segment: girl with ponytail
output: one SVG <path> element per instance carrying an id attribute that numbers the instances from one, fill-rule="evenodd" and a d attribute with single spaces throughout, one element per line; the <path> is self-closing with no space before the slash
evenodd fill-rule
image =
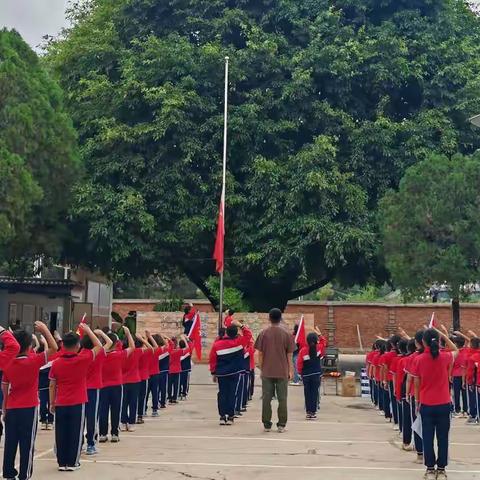
<path id="1" fill-rule="evenodd" d="M 320 331 L 316 327 L 316 332 L 307 334 L 307 345 L 300 350 L 298 356 L 297 365 L 298 373 L 302 376 L 304 388 L 306 415 L 307 420 L 313 420 L 317 418 L 317 410 L 319 406 L 319 395 L 322 372 L 321 361 L 324 355 L 326 346 L 326 339 L 322 336 Z"/>
<path id="2" fill-rule="evenodd" d="M 415 387 L 415 395 L 422 421 L 422 430 L 425 464 L 427 468 L 424 478 L 428 480 L 443 480 L 447 478 L 445 471 L 448 461 L 448 440 L 450 427 L 451 409 L 450 380 L 450 372 L 458 353 L 458 348 L 447 335 L 434 328 L 424 330 L 422 342 L 424 347 L 424 353 L 419 355 L 415 360 L 412 370 Z M 445 342 L 447 350 L 440 351 L 440 341 L 441 337 Z M 436 456 L 434 449 L 434 440 L 437 436 L 438 452 Z"/>

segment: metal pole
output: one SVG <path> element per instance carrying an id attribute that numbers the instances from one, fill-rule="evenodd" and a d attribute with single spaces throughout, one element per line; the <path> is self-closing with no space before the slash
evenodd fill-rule
<path id="1" fill-rule="evenodd" d="M 223 220 L 225 225 L 225 212 L 226 208 L 225 201 L 226 179 L 227 151 L 228 116 L 228 90 L 229 68 L 229 59 L 228 55 L 225 59 L 225 74 L 224 97 L 224 132 L 223 155 L 223 163 L 222 186 L 222 199 L 221 204 L 223 208 Z M 223 312 L 224 290 L 224 275 L 223 270 L 220 274 L 220 288 L 219 311 L 218 328 L 223 327 Z"/>

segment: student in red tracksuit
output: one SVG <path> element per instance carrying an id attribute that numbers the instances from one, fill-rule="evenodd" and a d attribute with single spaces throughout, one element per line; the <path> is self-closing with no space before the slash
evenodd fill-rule
<path id="1" fill-rule="evenodd" d="M 415 395 L 422 421 L 422 434 L 426 471 L 424 479 L 429 480 L 435 480 L 446 479 L 445 469 L 448 463 L 448 453 L 451 410 L 450 375 L 455 358 L 458 354 L 458 350 L 455 344 L 449 339 L 448 335 L 434 328 L 425 330 L 423 337 L 424 353 L 420 354 L 415 360 L 412 373 L 415 379 Z M 440 337 L 444 340 L 446 347 L 445 351 L 440 351 Z M 436 456 L 434 449 L 434 440 L 436 436 L 439 451 Z"/>
<path id="2" fill-rule="evenodd" d="M 404 433 L 403 403 L 405 397 L 405 364 L 408 353 L 408 339 L 403 338 L 398 342 L 397 346 L 399 354 L 396 360 L 392 364 L 394 388 L 394 400 L 397 404 L 398 417 L 399 423 L 399 429 L 403 437 Z M 411 438 L 408 444 L 410 444 Z"/>
<path id="3" fill-rule="evenodd" d="M 470 340 L 470 348 L 466 360 L 465 383 L 468 395 L 469 405 L 469 417 L 466 424 L 474 425 L 478 423 L 479 419 L 479 406 L 477 401 L 476 380 L 478 369 L 476 360 L 477 354 L 480 354 L 480 338 L 475 337 Z"/>
<path id="4" fill-rule="evenodd" d="M 129 345 L 127 349 L 123 349 L 122 344 L 117 335 L 113 333 L 108 334 L 109 338 L 113 341 L 113 345 L 107 353 L 102 369 L 102 388 L 100 392 L 99 433 L 99 443 L 106 443 L 110 416 L 110 423 L 111 443 L 119 443 L 119 425 L 123 394 L 123 363 L 128 360 L 135 348 L 134 340 L 128 328 L 124 326 L 123 327 Z"/>
<path id="5" fill-rule="evenodd" d="M 122 426 L 121 430 L 125 432 L 134 432 L 136 423 L 138 404 L 138 397 L 140 386 L 140 379 L 139 364 L 145 350 L 144 342 L 138 334 L 134 341 L 134 350 L 130 356 L 124 361 L 123 368 L 123 395 L 121 419 Z M 131 344 L 124 341 L 124 349 L 131 348 Z"/>
<path id="6" fill-rule="evenodd" d="M 12 334 L 12 333 L 6 330 L 0 326 L 0 340 L 3 344 L 3 348 L 0 352 L 0 370 L 5 370 L 8 366 L 15 358 L 19 352 L 20 346 Z"/>
<path id="7" fill-rule="evenodd" d="M 152 417 L 158 417 L 159 399 L 160 371 L 159 357 L 162 351 L 157 342 L 154 335 L 153 337 L 148 330 L 145 332 L 148 341 L 152 348 L 150 351 L 149 360 L 149 377 L 148 390 L 146 398 L 146 404 L 147 406 L 149 394 L 152 394 Z"/>
<path id="8" fill-rule="evenodd" d="M 55 431 L 55 439 L 57 460 L 60 471 L 72 471 L 81 467 L 79 463 L 84 429 L 85 405 L 88 401 L 87 390 L 87 377 L 88 369 L 98 353 L 102 350 L 102 344 L 86 323 L 82 323 L 78 326 L 91 340 L 94 346 L 92 350 L 85 351 L 82 355 L 77 354 L 80 348 L 80 337 L 71 331 L 63 336 L 63 343 L 62 354 L 53 362 L 50 373 L 50 403 L 52 411 L 56 414 Z"/>
<path id="9" fill-rule="evenodd" d="M 233 316 L 235 312 L 233 309 L 227 309 L 226 314 L 226 316 L 224 322 L 224 328 L 228 328 L 232 323 L 234 319 Z"/>
<path id="10" fill-rule="evenodd" d="M 168 396 L 168 384 L 170 364 L 170 357 L 171 345 L 169 339 L 160 334 L 155 334 L 155 340 L 159 346 L 160 350 L 158 358 L 159 380 L 159 397 L 160 409 L 165 409 Z"/>
<path id="11" fill-rule="evenodd" d="M 29 353 L 32 340 L 32 335 L 23 330 L 14 331 L 14 335 L 20 347 L 20 351 L 18 355 L 4 370 L 2 382 L 3 400 L 3 416 L 5 424 L 5 443 L 3 463 L 3 478 L 25 480 L 31 478 L 33 470 L 34 447 L 38 423 L 38 407 L 39 403 L 38 392 L 39 371 L 41 367 L 47 363 L 49 358 L 57 349 L 57 344 L 46 325 L 41 322 L 34 322 L 37 331 L 43 334 L 48 344 L 48 349 L 41 353 Z M 18 447 L 20 451 L 19 472 L 14 465 Z"/>
<path id="12" fill-rule="evenodd" d="M 412 426 L 417 417 L 417 407 L 415 394 L 414 377 L 415 363 L 419 355 L 423 354 L 424 350 L 423 340 L 424 330 L 418 330 L 415 335 L 414 340 L 416 351 L 409 356 L 405 366 L 406 374 L 407 372 L 406 392 L 406 396 L 411 416 Z M 420 464 L 424 464 L 423 447 L 422 438 L 415 432 L 413 432 L 414 443 L 417 454 L 417 458 L 416 462 Z"/>
<path id="13" fill-rule="evenodd" d="M 143 352 L 138 365 L 140 379 L 139 386 L 137 416 L 137 424 L 143 424 L 144 422 L 143 418 L 146 413 L 146 408 L 147 394 L 149 386 L 151 359 L 154 352 L 154 348 L 145 337 L 139 337 L 144 344 Z"/>
<path id="14" fill-rule="evenodd" d="M 255 351 L 253 339 L 252 340 L 249 345 L 250 361 L 250 373 L 249 371 L 250 379 L 249 384 L 250 388 L 249 393 L 249 400 L 251 401 L 253 398 L 255 386 Z"/>
<path id="15" fill-rule="evenodd" d="M 180 383 L 180 375 L 182 370 L 181 365 L 181 357 L 190 351 L 187 347 L 183 349 L 178 346 L 178 338 L 174 337 L 171 339 L 170 350 L 170 362 L 169 367 L 168 390 L 169 403 L 174 404 L 178 403 L 178 398 Z M 179 339 L 183 340 L 188 345 L 188 340 L 185 335 L 181 335 Z"/>
<path id="16" fill-rule="evenodd" d="M 374 381 L 372 361 L 373 357 L 374 356 L 376 351 L 376 347 L 375 342 L 372 346 L 372 350 L 366 355 L 366 368 L 367 376 L 369 380 L 370 391 L 370 395 L 372 404 L 377 405 L 377 401 L 375 395 Z"/>
<path id="17" fill-rule="evenodd" d="M 326 339 L 317 332 L 307 334 L 307 345 L 300 350 L 297 361 L 297 369 L 299 374 L 302 378 L 304 389 L 306 416 L 307 420 L 313 420 L 317 418 L 317 410 L 319 406 L 319 397 L 321 378 L 323 373 L 322 368 L 321 361 L 325 353 L 326 345 Z"/>
<path id="18" fill-rule="evenodd" d="M 96 441 L 98 422 L 98 416 L 100 400 L 100 391 L 103 385 L 102 372 L 104 362 L 106 358 L 106 351 L 110 350 L 113 344 L 113 340 L 102 331 L 98 329 L 93 332 L 100 338 L 103 343 L 103 347 L 97 355 L 88 370 L 87 377 L 87 391 L 88 401 L 85 407 L 86 427 L 86 440 L 87 444 L 86 455 L 93 455 L 97 454 Z M 95 347 L 88 336 L 84 336 L 81 341 L 82 349 L 81 355 L 87 353 Z"/>
<path id="19" fill-rule="evenodd" d="M 181 371 L 180 375 L 179 398 L 181 400 L 186 400 L 189 392 L 190 380 L 190 375 L 192 368 L 192 363 L 193 343 L 188 337 L 184 340 L 179 340 L 179 347 L 187 351 L 183 354 L 181 358 Z"/>
<path id="20" fill-rule="evenodd" d="M 454 363 L 452 373 L 454 417 L 468 416 L 468 407 L 467 392 L 464 383 L 464 378 L 467 365 L 468 356 L 470 349 L 470 339 L 462 335 L 460 332 L 455 332 L 454 342 L 459 350 L 459 353 Z M 467 345 L 466 338 L 468 341 Z"/>
<path id="21" fill-rule="evenodd" d="M 402 337 L 396 334 L 389 338 L 388 343 L 387 352 L 384 356 L 383 362 L 384 368 L 384 382 L 387 392 L 387 400 L 391 407 L 391 417 L 393 417 L 394 423 L 394 430 L 399 430 L 399 418 L 397 404 L 394 394 L 394 387 L 393 374 L 395 365 L 398 360 L 398 343 Z"/>
<path id="22" fill-rule="evenodd" d="M 210 371 L 213 377 L 214 381 L 218 381 L 219 390 L 218 395 L 218 409 L 220 417 L 220 425 L 232 425 L 234 422 L 235 413 L 236 393 L 239 387 L 240 374 L 244 369 L 244 350 L 250 343 L 254 339 L 250 330 L 247 326 L 233 321 L 231 325 L 226 329 L 226 335 L 222 337 L 217 338 L 212 347 L 209 358 Z M 240 329 L 242 335 L 238 335 Z"/>

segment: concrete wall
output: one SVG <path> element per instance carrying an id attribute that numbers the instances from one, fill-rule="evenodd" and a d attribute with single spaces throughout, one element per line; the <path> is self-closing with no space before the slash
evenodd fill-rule
<path id="1" fill-rule="evenodd" d="M 301 314 L 313 314 L 315 323 L 329 339 L 329 343 L 338 347 L 346 352 L 360 351 L 357 330 L 358 324 L 364 349 L 368 349 L 377 335 L 387 336 L 401 327 L 408 332 L 414 332 L 428 322 L 434 311 L 438 321 L 450 328 L 451 322 L 451 309 L 449 304 L 392 304 L 370 303 L 318 302 L 296 302 L 289 302 L 286 313 L 297 313 L 300 319 Z M 130 310 L 143 311 L 152 311 L 158 300 L 114 300 L 112 309 L 124 317 Z M 461 322 L 463 330 L 473 329 L 480 335 L 480 304 L 472 304 L 468 303 L 461 306 Z M 208 301 L 193 300 L 195 307 L 203 312 L 212 312 L 213 308 Z"/>

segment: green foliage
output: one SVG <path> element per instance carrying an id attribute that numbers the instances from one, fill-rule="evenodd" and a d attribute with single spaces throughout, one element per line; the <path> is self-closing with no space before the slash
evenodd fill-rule
<path id="1" fill-rule="evenodd" d="M 246 312 L 251 311 L 251 307 L 248 303 L 244 301 L 242 292 L 236 288 L 232 287 L 225 287 L 224 290 L 223 309 L 224 311 L 229 308 L 233 309 L 237 312 Z M 219 278 L 211 276 L 207 281 L 207 284 L 214 300 L 214 304 L 218 305 L 220 296 L 220 285 Z"/>
<path id="2" fill-rule="evenodd" d="M 422 295 L 435 283 L 440 284 L 447 283 L 451 298 L 458 299 L 464 286 L 477 282 L 479 277 L 480 253 L 480 226 L 478 186 L 480 185 L 480 154 L 465 156 L 457 154 L 450 159 L 444 156 L 432 155 L 425 160 L 409 168 L 400 184 L 398 192 L 390 191 L 381 202 L 380 218 L 381 220 L 386 262 L 396 284 L 408 298 Z"/>
<path id="3" fill-rule="evenodd" d="M 122 324 L 123 324 L 123 319 L 119 313 L 114 311 L 111 312 L 112 321 Z"/>
<path id="4" fill-rule="evenodd" d="M 214 272 L 212 257 L 216 215 L 220 193 L 223 108 L 223 57 L 231 58 L 226 230 L 226 266 L 232 282 L 226 285 L 238 289 L 251 309 L 262 311 L 324 286 L 331 280 L 357 285 L 374 276 L 382 279 L 383 267 L 376 257 L 378 230 L 374 219 L 378 201 L 388 188 L 396 187 L 406 168 L 426 158 L 431 153 L 473 152 L 480 139 L 464 119 L 480 110 L 480 39 L 478 19 L 461 0 L 252 0 L 171 0 L 92 0 L 87 7 L 74 10 L 74 25 L 63 40 L 50 44 L 48 61 L 67 93 L 69 109 L 78 128 L 88 179 L 78 186 L 73 212 L 77 227 L 73 259 L 86 259 L 102 268 L 143 276 L 155 271 L 180 270 L 214 303 L 216 298 L 207 280 Z"/>
<path id="5" fill-rule="evenodd" d="M 3 29 L 0 33 L 0 261 L 9 261 L 41 254 L 59 256 L 62 240 L 66 234 L 65 227 L 70 197 L 70 189 L 79 172 L 79 164 L 75 149 L 76 141 L 70 118 L 64 110 L 60 88 L 49 76 L 42 67 L 37 56 L 16 32 Z"/>

